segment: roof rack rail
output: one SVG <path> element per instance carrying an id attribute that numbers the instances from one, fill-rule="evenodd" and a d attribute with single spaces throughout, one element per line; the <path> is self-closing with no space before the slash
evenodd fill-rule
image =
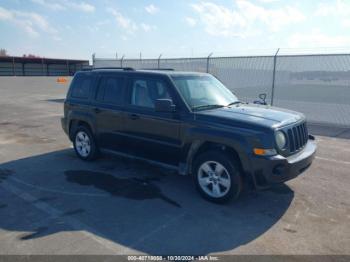
<path id="1" fill-rule="evenodd" d="M 139 70 L 147 70 L 162 71 L 175 71 L 175 69 L 171 68 L 142 68 Z"/>
<path id="2" fill-rule="evenodd" d="M 115 69 L 127 71 L 135 71 L 135 69 L 131 67 L 100 67 L 96 68 L 92 68 L 92 70 L 98 70 L 103 69 L 101 70 L 106 69 Z"/>

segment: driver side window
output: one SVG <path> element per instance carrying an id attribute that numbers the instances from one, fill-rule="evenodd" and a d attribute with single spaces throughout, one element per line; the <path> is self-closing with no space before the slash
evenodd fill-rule
<path id="1" fill-rule="evenodd" d="M 131 99 L 130 104 L 136 106 L 148 108 L 155 108 L 155 100 L 163 98 L 171 98 L 169 94 L 168 89 L 166 85 L 163 81 L 158 80 L 146 79 L 134 79 L 131 86 L 132 90 L 131 91 Z"/>

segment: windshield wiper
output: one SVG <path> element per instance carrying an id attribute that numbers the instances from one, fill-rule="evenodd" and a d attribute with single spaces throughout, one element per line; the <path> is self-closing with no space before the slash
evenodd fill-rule
<path id="1" fill-rule="evenodd" d="M 209 105 L 204 105 L 194 106 L 193 105 L 192 110 L 209 109 L 219 108 L 224 107 L 224 105 L 214 104 L 207 104 Z"/>
<path id="2" fill-rule="evenodd" d="M 235 101 L 230 103 L 226 106 L 229 106 L 242 103 L 241 101 Z"/>

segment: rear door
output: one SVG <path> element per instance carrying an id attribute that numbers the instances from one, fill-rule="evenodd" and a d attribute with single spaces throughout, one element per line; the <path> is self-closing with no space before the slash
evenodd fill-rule
<path id="1" fill-rule="evenodd" d="M 124 127 L 124 110 L 123 112 L 124 105 L 125 79 L 122 75 L 116 74 L 106 74 L 100 76 L 98 86 L 95 95 L 93 110 L 96 118 L 97 137 L 99 146 L 108 149 L 121 151 L 124 147 L 123 138 L 121 137 Z"/>

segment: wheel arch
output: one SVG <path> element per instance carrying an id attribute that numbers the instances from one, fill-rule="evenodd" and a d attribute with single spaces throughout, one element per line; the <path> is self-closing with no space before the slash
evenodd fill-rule
<path id="1" fill-rule="evenodd" d="M 69 137 L 72 142 L 73 138 L 73 130 L 80 126 L 83 126 L 87 128 L 93 133 L 94 131 L 90 122 L 85 119 L 83 120 L 78 118 L 76 119 L 71 119 L 69 122 Z"/>
<path id="2" fill-rule="evenodd" d="M 208 141 L 194 141 L 191 146 L 188 152 L 186 161 L 187 169 L 187 173 L 191 175 L 192 173 L 193 164 L 196 158 L 202 153 L 211 150 L 218 150 L 223 152 L 228 155 L 232 159 L 236 160 L 244 178 L 249 172 L 249 161 L 247 156 L 241 149 L 236 146 L 232 145 L 226 145 L 218 142 Z"/>

